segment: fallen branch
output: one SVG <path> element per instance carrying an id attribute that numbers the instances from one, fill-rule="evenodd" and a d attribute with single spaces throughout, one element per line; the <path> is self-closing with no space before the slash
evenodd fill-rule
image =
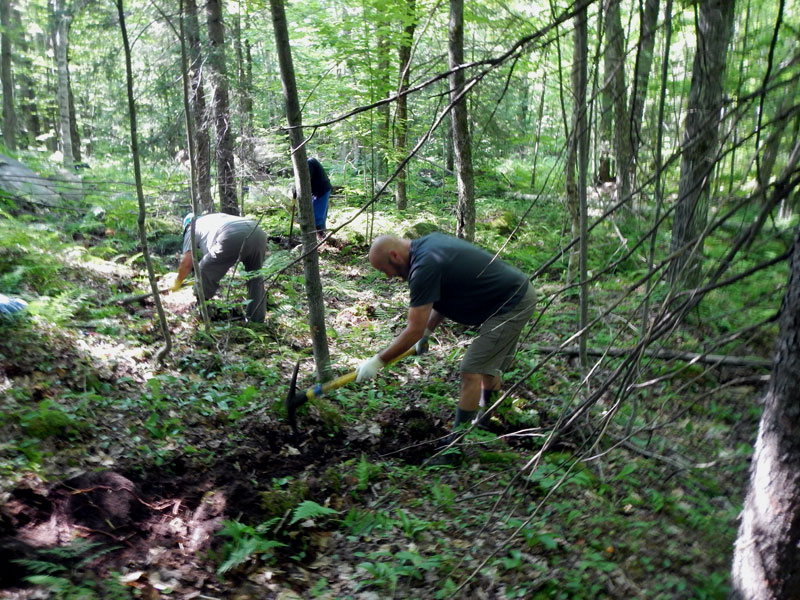
<path id="1" fill-rule="evenodd" d="M 773 365 L 771 360 L 755 357 L 741 357 L 712 354 L 702 354 L 664 349 L 644 349 L 644 356 L 663 359 L 675 359 L 690 362 L 697 362 L 707 364 L 761 368 L 769 368 Z M 579 356 L 579 349 L 576 345 L 562 348 L 554 346 L 540 346 L 536 349 L 542 353 L 557 353 L 572 356 Z M 625 348 L 610 348 L 605 350 L 586 349 L 588 354 L 594 356 L 607 356 L 616 357 L 627 356 L 632 350 Z"/>

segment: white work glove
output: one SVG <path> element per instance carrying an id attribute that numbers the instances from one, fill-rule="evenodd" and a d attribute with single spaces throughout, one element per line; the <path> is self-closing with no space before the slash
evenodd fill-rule
<path id="1" fill-rule="evenodd" d="M 432 333 L 427 327 L 424 332 L 423 336 L 415 345 L 415 354 L 418 356 L 423 354 L 427 352 L 429 348 L 429 339 Z"/>
<path id="2" fill-rule="evenodd" d="M 365 381 L 375 376 L 385 365 L 385 364 L 378 354 L 375 355 L 361 363 L 357 368 L 356 381 L 358 383 Z"/>

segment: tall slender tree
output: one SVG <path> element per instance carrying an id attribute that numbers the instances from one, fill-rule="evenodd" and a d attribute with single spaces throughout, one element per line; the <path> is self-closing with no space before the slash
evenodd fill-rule
<path id="1" fill-rule="evenodd" d="M 22 25 L 22 16 L 18 7 L 11 6 L 11 18 L 16 41 L 18 62 L 20 66 L 17 79 L 19 92 L 17 106 L 22 117 L 22 123 L 18 123 L 20 133 L 25 133 L 27 138 L 25 144 L 29 146 L 35 143 L 36 139 L 41 134 L 41 121 L 36 97 L 35 86 L 32 76 L 32 61 L 29 55 L 29 46 L 27 33 Z"/>
<path id="2" fill-rule="evenodd" d="M 214 212 L 214 201 L 211 193 L 210 172 L 210 141 L 208 131 L 208 125 L 209 119 L 204 87 L 202 48 L 196 0 L 186 0 L 184 27 L 188 56 L 190 63 L 191 101 L 192 117 L 194 121 L 194 165 L 195 179 L 194 184 L 196 189 L 198 201 L 204 212 Z"/>
<path id="3" fill-rule="evenodd" d="M 624 33 L 621 25 L 620 0 L 604 0 L 606 31 L 606 47 L 604 57 L 605 85 L 610 91 L 610 97 L 613 108 L 613 142 L 616 170 L 617 198 L 627 198 L 630 193 L 631 152 L 630 121 L 628 113 L 625 71 L 625 42 Z"/>
<path id="4" fill-rule="evenodd" d="M 577 157 L 577 196 L 578 200 L 580 241 L 579 250 L 580 286 L 579 329 L 584 331 L 588 324 L 588 293 L 589 285 L 587 280 L 588 226 L 588 207 L 587 202 L 589 137 L 588 114 L 589 110 L 586 101 L 588 82 L 588 10 L 585 6 L 575 16 L 572 80 L 573 92 L 573 122 L 572 135 L 575 139 L 575 145 Z M 587 345 L 587 332 L 583 332 L 579 339 L 579 356 L 583 369 L 588 368 Z"/>
<path id="5" fill-rule="evenodd" d="M 398 91 L 396 126 L 396 151 L 401 160 L 405 157 L 407 147 L 408 125 L 408 108 L 407 95 L 402 93 L 409 87 L 411 54 L 416 23 L 416 9 L 415 0 L 407 0 L 405 5 L 406 11 L 404 18 L 403 34 L 399 48 L 399 67 L 400 71 Z M 396 176 L 396 190 L 395 195 L 397 208 L 402 211 L 407 207 L 407 191 L 406 186 L 407 172 L 405 167 Z"/>
<path id="6" fill-rule="evenodd" d="M 228 76 L 225 61 L 225 40 L 222 0 L 208 0 L 206 4 L 209 48 L 207 63 L 209 67 L 211 84 L 213 91 L 213 110 L 216 139 L 215 150 L 220 211 L 238 216 L 239 210 L 237 197 L 234 152 L 234 138 L 230 113 Z"/>
<path id="7" fill-rule="evenodd" d="M 464 63 L 464 37 L 463 0 L 450 0 L 449 39 L 448 50 L 451 73 L 449 79 L 451 101 L 454 105 L 452 109 L 453 142 L 458 191 L 458 199 L 456 211 L 456 231 L 458 236 L 470 241 L 474 239 L 475 227 L 475 217 L 474 180 L 468 110 L 465 93 L 465 72 L 460 68 Z"/>
<path id="8" fill-rule="evenodd" d="M 53 7 L 54 44 L 57 75 L 57 98 L 59 117 L 59 137 L 64 165 L 70 169 L 75 162 L 70 125 L 69 82 L 68 53 L 68 38 L 69 26 L 72 19 L 72 14 L 68 9 L 65 0 L 55 0 Z"/>
<path id="9" fill-rule="evenodd" d="M 718 150 L 718 134 L 727 48 L 732 34 L 735 0 L 701 0 L 697 9 L 697 45 L 693 66 L 683 138 L 678 196 L 672 230 L 671 251 L 677 254 L 670 267 L 670 277 L 673 282 L 681 282 L 690 287 L 699 281 L 700 260 L 703 250 L 703 232 L 707 222 L 710 187 Z"/>
<path id="10" fill-rule="evenodd" d="M 2 30 L 0 34 L 0 82 L 2 82 L 3 106 L 3 138 L 5 146 L 12 150 L 16 148 L 17 127 L 16 122 L 16 113 L 14 99 L 14 84 L 12 71 L 11 36 L 10 0 L 0 0 L 0 26 Z"/>
<path id="11" fill-rule="evenodd" d="M 164 360 L 171 350 L 172 345 L 170 332 L 161 300 L 157 282 L 149 251 L 146 228 L 146 208 L 143 191 L 140 161 L 138 145 L 138 134 L 137 119 L 133 89 L 133 74 L 131 56 L 131 50 L 125 20 L 123 5 L 123 0 L 116 0 L 119 22 L 123 43 L 124 58 L 126 71 L 126 87 L 128 106 L 128 113 L 130 128 L 131 147 L 138 204 L 138 228 L 142 252 L 153 297 L 155 303 L 164 340 L 164 345 L 156 354 L 156 359 L 160 362 Z"/>
<path id="12" fill-rule="evenodd" d="M 324 381 L 330 378 L 330 358 L 325 323 L 324 305 L 316 240 L 316 230 L 311 199 L 311 183 L 303 137 L 302 114 L 298 97 L 290 41 L 283 0 L 270 0 L 270 5 L 281 77 L 289 135 L 292 150 L 291 154 L 298 197 L 301 230 L 303 237 L 303 259 L 307 300 L 309 304 L 309 323 L 318 379 Z"/>
<path id="13" fill-rule="evenodd" d="M 644 0 L 643 8 L 640 1 L 640 34 L 637 49 L 633 80 L 633 88 L 630 99 L 630 148 L 632 168 L 632 174 L 635 179 L 635 165 L 638 159 L 638 153 L 641 140 L 642 123 L 649 79 L 653 61 L 656 29 L 659 10 L 659 0 Z"/>

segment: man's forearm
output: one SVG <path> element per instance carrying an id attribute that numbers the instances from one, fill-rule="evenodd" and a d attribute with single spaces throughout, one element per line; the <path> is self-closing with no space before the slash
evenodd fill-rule
<path id="1" fill-rule="evenodd" d="M 182 259 L 177 273 L 176 282 L 183 282 L 188 275 L 192 269 L 192 264 L 191 251 L 184 254 Z"/>
<path id="2" fill-rule="evenodd" d="M 426 327 L 429 331 L 433 332 L 441 323 L 444 319 L 443 315 L 434 309 L 432 309 L 427 322 Z"/>
<path id="3" fill-rule="evenodd" d="M 381 360 L 386 363 L 399 356 L 414 345 L 422 336 L 406 328 L 401 332 L 385 350 L 379 353 Z"/>

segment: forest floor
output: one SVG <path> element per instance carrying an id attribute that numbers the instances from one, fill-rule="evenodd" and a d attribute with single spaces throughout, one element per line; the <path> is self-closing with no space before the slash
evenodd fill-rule
<path id="1" fill-rule="evenodd" d="M 763 374 L 717 371 L 699 383 L 708 390 L 746 376 L 720 396 L 687 406 L 679 418 L 651 432 L 649 440 L 599 443 L 584 461 L 573 458 L 589 439 L 574 431 L 538 454 L 565 405 L 556 398 L 560 384 L 576 370 L 566 357 L 552 361 L 536 384 L 522 380 L 486 432 L 475 431 L 465 440 L 462 462 L 456 467 L 425 467 L 439 437 L 448 432 L 458 384 L 457 356 L 468 338 L 464 329 L 446 328 L 429 355 L 393 365 L 374 385 L 349 386 L 300 410 L 300 437 L 293 436 L 282 407 L 295 361 L 304 357 L 301 382 L 313 381 L 304 327 L 301 274 L 296 266 L 289 284 L 272 289 L 266 325 L 216 322 L 208 333 L 198 320 L 191 288 L 162 297 L 173 337 L 173 350 L 165 366 L 153 363 L 161 338 L 153 300 L 125 303 L 125 298 L 147 289 L 123 260 L 103 260 L 82 254 L 60 273 L 80 294 L 80 307 L 56 322 L 31 314 L 2 324 L 0 379 L 5 417 L 1 423 L 0 598 L 177 598 L 181 599 L 310 598 L 724 598 L 737 514 L 745 491 L 750 450 L 756 429 Z M 365 261 L 367 247 L 341 239 L 322 248 L 319 267 L 330 282 L 324 289 L 334 369 L 341 375 L 404 325 L 406 300 L 403 286 L 376 279 Z M 549 345 L 561 332 L 539 329 L 525 336 L 523 360 L 534 360 L 536 344 Z"/>

